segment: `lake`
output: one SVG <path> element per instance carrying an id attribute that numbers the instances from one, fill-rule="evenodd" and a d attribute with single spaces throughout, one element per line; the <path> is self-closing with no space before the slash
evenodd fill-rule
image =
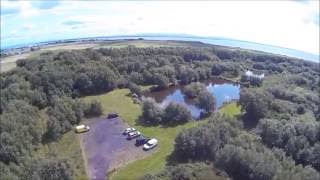
<path id="1" fill-rule="evenodd" d="M 148 92 L 143 95 L 146 97 L 150 97 L 154 98 L 156 102 L 160 104 L 161 107 L 165 107 L 171 102 L 181 104 L 188 108 L 191 112 L 192 116 L 195 118 L 199 117 L 202 110 L 198 108 L 195 104 L 195 100 L 188 98 L 183 94 L 182 90 L 185 85 L 175 85 L 177 86 L 172 86 L 164 90 L 151 92 Z M 232 100 L 238 100 L 240 92 L 240 85 L 229 82 L 219 79 L 212 79 L 201 82 L 206 85 L 206 89 L 214 96 L 216 101 L 216 105 L 215 109 L 220 108 L 223 104 Z"/>

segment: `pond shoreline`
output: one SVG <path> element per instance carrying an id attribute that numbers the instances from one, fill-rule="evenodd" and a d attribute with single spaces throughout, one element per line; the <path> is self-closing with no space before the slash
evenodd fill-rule
<path id="1" fill-rule="evenodd" d="M 150 97 L 154 99 L 158 104 L 159 102 L 160 107 L 164 108 L 172 102 L 175 103 L 180 104 L 186 107 L 191 113 L 193 118 L 197 119 L 200 117 L 203 110 L 198 107 L 194 98 L 187 98 L 183 92 L 183 88 L 187 85 L 181 84 L 177 84 L 164 89 L 150 88 L 151 90 L 143 92 L 143 97 Z M 213 109 L 218 110 L 226 102 L 235 100 L 239 99 L 241 84 L 234 81 L 227 80 L 223 78 L 215 76 L 200 82 L 204 84 L 209 92 L 215 98 L 216 102 L 216 107 Z"/>

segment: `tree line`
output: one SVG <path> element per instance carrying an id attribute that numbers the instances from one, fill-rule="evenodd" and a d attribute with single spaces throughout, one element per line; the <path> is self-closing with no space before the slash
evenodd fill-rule
<path id="1" fill-rule="evenodd" d="M 292 157 L 287 155 L 283 149 L 274 147 L 270 149 L 264 143 L 260 141 L 259 136 L 249 133 L 243 129 L 241 121 L 217 114 L 210 117 L 209 122 L 203 125 L 183 131 L 175 138 L 175 149 L 172 156 L 176 158 L 179 163 L 172 167 L 168 166 L 166 169 L 155 175 L 147 174 L 144 178 L 157 179 L 179 179 L 182 177 L 187 177 L 191 179 L 197 179 L 198 176 L 196 172 L 211 172 L 205 174 L 217 174 L 216 171 L 220 171 L 220 177 L 238 179 L 266 180 L 267 179 L 303 179 L 314 180 L 319 179 L 320 173 L 309 164 L 304 166 L 296 164 Z M 187 165 L 188 169 L 183 166 L 187 161 L 193 165 Z M 204 165 L 198 162 L 209 163 L 209 165 Z"/>

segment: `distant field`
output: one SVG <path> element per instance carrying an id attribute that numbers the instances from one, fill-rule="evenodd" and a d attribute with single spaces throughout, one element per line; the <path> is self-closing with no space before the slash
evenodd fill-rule
<path id="1" fill-rule="evenodd" d="M 195 42 L 191 44 L 189 42 L 167 41 L 163 41 L 143 40 L 114 40 L 116 41 L 104 42 L 88 43 L 74 44 L 58 45 L 47 47 L 44 48 L 38 51 L 30 52 L 19 55 L 9 56 L 10 57 L 1 58 L 1 65 L 0 72 L 5 72 L 10 70 L 16 67 L 16 61 L 19 59 L 27 58 L 29 57 L 36 56 L 44 52 L 49 51 L 69 50 L 73 50 L 91 48 L 123 48 L 129 46 L 133 46 L 141 48 L 150 47 L 184 47 L 193 45 L 193 46 L 198 43 Z"/>
<path id="2" fill-rule="evenodd" d="M 40 54 L 47 51 L 68 50 L 83 49 L 88 48 L 92 48 L 97 46 L 100 44 L 70 44 L 66 45 L 61 45 L 46 47 L 37 51 L 25 53 L 18 55 L 10 56 L 2 58 L 1 59 L 1 65 L 0 72 L 5 72 L 10 70 L 16 67 L 16 62 L 17 60 L 26 58 L 39 55 Z"/>
<path id="3" fill-rule="evenodd" d="M 190 42 L 186 42 L 170 41 L 165 41 L 147 40 L 120 40 L 118 41 L 102 43 L 100 44 L 101 45 L 94 48 L 121 48 L 130 46 L 134 46 L 139 48 L 154 47 L 182 47 L 191 46 Z"/>

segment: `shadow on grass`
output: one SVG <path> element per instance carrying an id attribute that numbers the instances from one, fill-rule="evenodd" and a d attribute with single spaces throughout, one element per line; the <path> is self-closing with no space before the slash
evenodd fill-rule
<path id="1" fill-rule="evenodd" d="M 167 155 L 166 162 L 166 166 L 172 166 L 176 165 L 180 163 L 187 162 L 186 159 L 187 158 L 182 158 L 179 156 L 180 155 L 175 152 L 177 151 L 173 151 L 168 157 Z"/>
<path id="2" fill-rule="evenodd" d="M 173 166 L 184 163 L 188 163 L 201 162 L 209 162 L 213 160 L 211 159 L 206 157 L 193 159 L 183 157 L 182 155 L 175 151 L 173 151 L 168 157 L 167 155 L 166 162 L 166 166 Z"/>
<path id="3" fill-rule="evenodd" d="M 183 125 L 189 122 L 193 121 L 195 120 L 188 120 L 190 121 L 177 122 L 163 123 L 161 125 L 162 128 L 171 128 L 181 125 Z"/>
<path id="4" fill-rule="evenodd" d="M 200 121 L 204 119 L 193 119 L 188 121 L 178 122 L 171 122 L 155 123 L 149 122 L 149 123 L 144 120 L 142 116 L 141 116 L 135 121 L 135 125 L 139 126 L 148 127 L 156 127 L 167 128 L 171 128 L 181 125 L 183 125 L 189 122 L 194 121 Z"/>
<path id="5" fill-rule="evenodd" d="M 150 123 L 152 122 L 149 123 L 145 122 L 143 118 L 141 117 L 143 116 L 139 116 L 138 119 L 135 120 L 135 124 L 136 126 L 151 127 L 157 127 L 160 125 L 157 123 Z"/>

